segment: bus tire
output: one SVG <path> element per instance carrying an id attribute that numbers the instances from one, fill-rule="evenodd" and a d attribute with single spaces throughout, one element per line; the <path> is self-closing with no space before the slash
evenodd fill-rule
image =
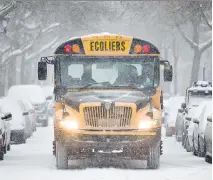
<path id="1" fill-rule="evenodd" d="M 56 152 L 56 165 L 57 169 L 68 169 L 68 151 L 66 147 L 61 143 L 58 141 L 56 141 L 56 147 L 57 145 Z"/>
<path id="2" fill-rule="evenodd" d="M 147 168 L 150 169 L 158 169 L 160 166 L 160 143 L 161 142 L 157 143 L 157 145 L 153 147 L 150 147 L 149 152 L 147 163 Z"/>

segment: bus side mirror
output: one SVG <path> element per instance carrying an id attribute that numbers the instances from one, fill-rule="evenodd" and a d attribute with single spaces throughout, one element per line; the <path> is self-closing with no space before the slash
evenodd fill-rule
<path id="1" fill-rule="evenodd" d="M 47 76 L 47 63 L 45 62 L 38 62 L 38 79 L 41 80 L 46 80 Z"/>
<path id="2" fill-rule="evenodd" d="M 173 69 L 171 65 L 164 64 L 164 81 L 168 81 L 171 82 L 173 78 Z"/>

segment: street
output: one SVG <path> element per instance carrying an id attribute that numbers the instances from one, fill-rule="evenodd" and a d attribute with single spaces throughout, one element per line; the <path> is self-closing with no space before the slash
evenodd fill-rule
<path id="1" fill-rule="evenodd" d="M 180 143 L 177 143 L 174 137 L 165 137 L 164 142 L 164 153 L 161 157 L 161 167 L 157 170 L 135 169 L 135 165 L 143 167 L 143 163 L 139 164 L 141 162 L 115 161 L 106 162 L 107 160 L 83 161 L 74 168 L 76 164 L 72 164 L 72 169 L 66 170 L 57 170 L 55 166 L 55 158 L 52 154 L 52 144 L 53 132 L 52 119 L 50 119 L 50 126 L 46 128 L 38 127 L 37 130 L 30 139 L 28 139 L 26 144 L 20 145 L 13 145 L 11 151 L 6 154 L 4 161 L 0 162 L 0 172 L 2 179 L 9 180 L 14 180 L 14 178 L 24 180 L 44 180 L 48 179 L 55 180 L 61 179 L 65 180 L 72 179 L 84 180 L 82 179 L 99 180 L 115 179 L 124 180 L 148 179 L 152 180 L 158 178 L 158 180 L 186 180 L 190 179 L 197 180 L 203 179 L 210 180 L 212 175 L 211 171 L 212 165 L 205 162 L 204 159 L 192 155 L 192 153 L 187 153 L 182 147 Z M 100 162 L 104 162 L 104 165 Z"/>

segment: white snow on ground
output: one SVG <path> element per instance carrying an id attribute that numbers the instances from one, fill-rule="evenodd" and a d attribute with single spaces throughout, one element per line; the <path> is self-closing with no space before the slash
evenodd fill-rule
<path id="1" fill-rule="evenodd" d="M 0 162 L 0 175 L 1 179 L 10 180 L 14 180 L 14 178 L 18 180 L 60 180 L 58 179 L 68 180 L 72 179 L 77 180 L 110 180 L 114 179 L 121 180 L 136 180 L 140 179 L 155 180 L 199 180 L 203 179 L 208 180 L 212 180 L 212 172 L 211 174 L 212 165 L 205 162 L 203 158 L 199 158 L 192 155 L 192 153 L 187 153 L 182 147 L 180 143 L 176 142 L 174 137 L 164 137 L 164 155 L 161 156 L 161 168 L 157 170 L 135 169 L 127 169 L 135 166 L 135 162 L 127 161 L 120 161 L 108 163 L 108 160 L 84 161 L 88 164 L 86 169 L 83 162 L 81 163 L 82 169 L 57 170 L 55 166 L 55 158 L 52 154 L 53 127 L 52 126 L 45 128 L 39 127 L 32 137 L 28 139 L 26 144 L 20 145 L 13 145 L 11 151 L 6 154 L 5 160 Z M 101 164 L 108 164 L 104 166 Z M 103 168 L 97 168 L 101 166 Z"/>

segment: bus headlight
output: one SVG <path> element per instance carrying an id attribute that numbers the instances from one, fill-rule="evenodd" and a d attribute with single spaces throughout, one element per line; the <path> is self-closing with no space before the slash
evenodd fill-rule
<path id="1" fill-rule="evenodd" d="M 70 130 L 78 129 L 78 124 L 76 120 L 62 120 L 60 123 L 61 127 L 65 129 Z"/>
<path id="2" fill-rule="evenodd" d="M 152 120 L 154 119 L 150 120 L 141 120 L 139 123 L 139 129 L 150 129 L 157 126 L 158 120 Z"/>

